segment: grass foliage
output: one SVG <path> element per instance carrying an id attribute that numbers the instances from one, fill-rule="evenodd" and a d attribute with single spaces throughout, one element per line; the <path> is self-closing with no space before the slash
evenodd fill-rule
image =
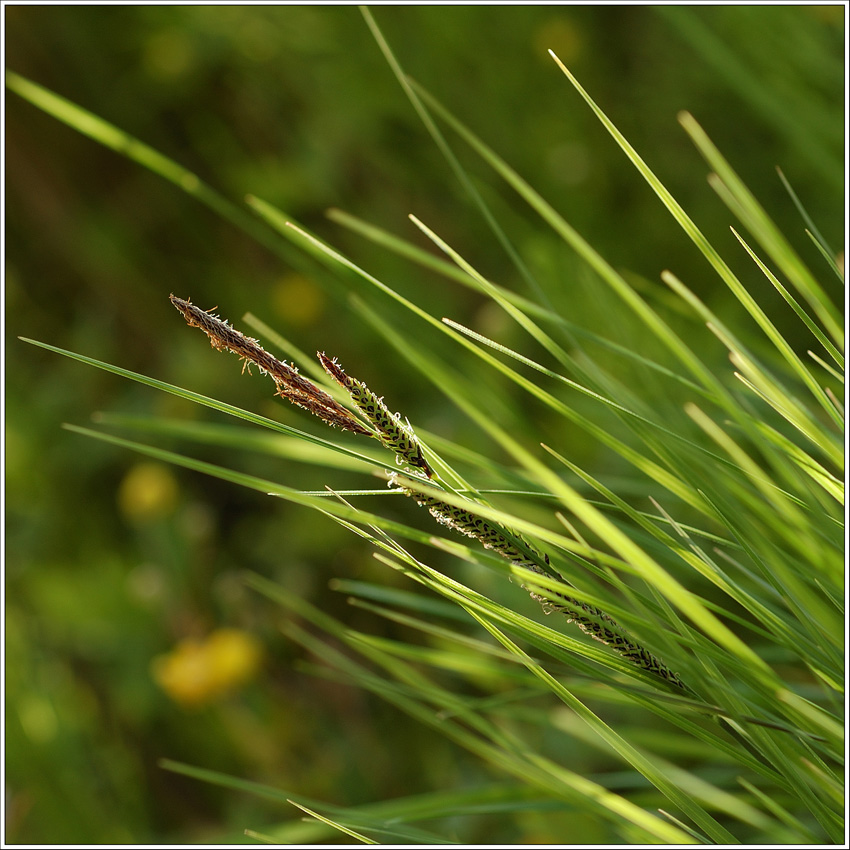
<path id="1" fill-rule="evenodd" d="M 481 430 L 481 444 L 472 446 L 410 423 L 417 447 L 435 477 L 414 483 L 446 512 L 461 511 L 527 544 L 541 567 L 532 578 L 519 561 L 457 534 L 403 498 L 407 490 L 376 485 L 395 465 L 392 440 L 330 431 L 304 413 L 303 431 L 181 387 L 42 342 L 26 341 L 241 421 L 233 424 L 102 414 L 99 429 L 67 425 L 69 430 L 311 509 L 372 543 L 379 563 L 405 577 L 406 587 L 339 579 L 353 606 L 403 626 L 410 639 L 397 640 L 354 629 L 280 584 L 252 574 L 247 584 L 279 607 L 284 633 L 314 659 L 313 674 L 372 693 L 488 765 L 496 782 L 347 808 L 175 762 L 168 769 L 294 806 L 291 820 L 249 834 L 260 842 L 301 843 L 324 840 L 435 844 L 453 841 L 458 817 L 535 811 L 543 818 L 568 811 L 604 821 L 615 838 L 628 843 L 808 844 L 843 840 L 843 802 L 843 366 L 842 275 L 812 222 L 807 230 L 830 263 L 810 270 L 693 118 L 684 112 L 679 123 L 712 170 L 710 184 L 736 221 L 735 242 L 810 337 L 806 352 L 788 340 L 722 248 L 711 244 L 654 172 L 553 52 L 552 60 L 740 305 L 734 322 L 717 315 L 680 274 L 662 273 L 668 291 L 631 280 L 612 265 L 482 139 L 405 72 L 368 11 L 363 14 L 396 77 L 431 135 L 528 291 L 511 291 L 466 260 L 437 225 L 411 219 L 433 252 L 337 210 L 329 217 L 352 232 L 490 300 L 525 336 L 517 348 L 431 310 L 426 293 L 415 302 L 257 196 L 234 206 L 184 168 L 76 105 L 11 72 L 6 86 L 55 118 L 171 181 L 281 256 L 351 288 L 350 317 L 383 338 L 412 382 L 431 383 Z M 580 259 L 602 323 L 576 321 L 569 308 L 569 282 L 531 270 L 454 149 L 460 141 Z M 680 678 L 681 689 L 581 633 L 558 606 L 566 582 L 576 606 L 603 614 Z M 235 447 L 305 460 L 326 469 L 327 492 L 301 490 L 228 467 L 228 451 Z M 233 324 L 250 327 L 355 414 L 351 399 L 312 362 L 254 316 Z M 565 759 L 561 737 L 602 752 L 608 768 L 588 776 Z M 582 434 L 616 465 L 585 463 L 571 448 L 571 435 Z M 346 367 L 381 394 L 381 364 L 354 364 L 345 356 Z M 192 443 L 217 446 L 220 465 L 193 458 Z M 361 488 L 335 490 L 334 473 L 362 473 Z M 160 448 L 156 438 L 178 439 L 186 451 Z M 333 332 L 314 343 L 333 357 Z M 148 433 L 142 443 L 121 434 L 129 429 Z M 521 587 L 544 600 L 548 618 Z M 535 418 L 542 410 L 549 425 L 539 434 Z"/>

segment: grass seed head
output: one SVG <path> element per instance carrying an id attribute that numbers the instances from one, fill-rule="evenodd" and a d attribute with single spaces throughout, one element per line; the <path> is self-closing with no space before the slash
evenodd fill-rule
<path id="1" fill-rule="evenodd" d="M 332 426 L 370 436 L 372 432 L 364 426 L 345 408 L 337 402 L 326 392 L 301 375 L 296 368 L 276 358 L 264 349 L 257 340 L 246 336 L 234 328 L 229 323 L 191 303 L 172 294 L 169 299 L 191 327 L 199 327 L 208 337 L 213 348 L 220 351 L 231 351 L 243 360 L 243 369 L 253 363 L 260 369 L 261 373 L 270 375 L 277 387 L 277 395 L 307 410 Z"/>
<path id="2" fill-rule="evenodd" d="M 381 398 L 377 397 L 364 383 L 347 375 L 336 360 L 330 358 L 323 352 L 317 352 L 318 359 L 329 375 L 347 390 L 354 404 L 375 429 L 377 438 L 388 448 L 394 452 L 399 462 L 409 464 L 430 479 L 433 473 L 425 458 L 421 447 L 409 423 L 403 422 L 398 414 L 391 413 Z"/>

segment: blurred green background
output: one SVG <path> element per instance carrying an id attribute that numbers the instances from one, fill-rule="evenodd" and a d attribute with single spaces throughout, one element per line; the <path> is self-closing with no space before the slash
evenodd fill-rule
<path id="1" fill-rule="evenodd" d="M 281 258 L 158 177 L 80 135 L 6 92 L 6 761 L 8 842 L 23 843 L 238 841 L 243 827 L 259 829 L 294 815 L 282 807 L 182 778 L 156 766 L 164 756 L 348 805 L 485 781 L 489 771 L 372 698 L 296 671 L 298 651 L 277 635 L 275 607 L 244 588 L 240 575 L 246 568 L 279 581 L 353 625 L 375 633 L 394 633 L 388 624 L 350 606 L 327 586 L 335 576 L 406 586 L 371 558 L 370 548 L 318 515 L 215 480 L 152 463 L 59 429 L 61 422 L 84 424 L 99 410 L 223 421 L 222 417 L 19 342 L 18 334 L 55 344 L 204 393 L 320 434 L 323 426 L 272 398 L 272 383 L 240 376 L 237 360 L 212 352 L 198 332 L 188 330 L 167 300 L 171 291 L 235 322 L 250 310 L 308 352 L 325 349 L 421 426 L 485 451 L 480 435 L 429 384 L 415 380 L 383 340 L 349 308 L 344 287 Z M 690 110 L 810 264 L 821 265 L 773 168 L 780 164 L 827 240 L 837 247 L 843 235 L 843 6 L 737 7 L 434 6 L 374 8 L 375 17 L 407 70 L 490 144 L 616 266 L 630 270 L 652 301 L 667 299 L 658 274 L 668 267 L 734 322 L 730 297 L 545 53 L 553 48 L 755 292 L 768 292 L 727 229 L 732 220 L 705 182 L 706 168 L 675 121 L 678 110 Z M 95 113 L 182 164 L 239 204 L 249 192 L 277 205 L 436 316 L 447 315 L 513 346 L 527 343 L 483 298 L 400 260 L 326 220 L 325 209 L 337 206 L 428 248 L 406 217 L 414 212 L 491 279 L 529 294 L 453 177 L 388 68 L 356 7 L 5 6 L 7 67 Z M 579 264 L 460 142 L 455 148 L 536 273 L 564 283 L 564 305 L 622 343 L 614 317 L 594 316 L 592 287 L 575 285 Z M 295 462 L 189 445 L 188 453 L 301 488 L 372 486 L 361 478 Z M 467 842 L 562 841 L 548 818 L 479 819 L 457 827 Z M 229 689 L 201 679 L 190 692 L 175 692 L 163 670 L 228 664 L 236 667 Z M 423 329 L 364 286 L 357 291 L 417 340 Z M 573 449 L 591 470 L 609 460 L 578 434 Z M 579 747 L 569 754 L 571 769 L 593 771 L 599 756 Z M 572 821 L 587 843 L 611 840 L 603 825 Z M 780 309 L 776 321 L 791 334 L 796 327 Z"/>

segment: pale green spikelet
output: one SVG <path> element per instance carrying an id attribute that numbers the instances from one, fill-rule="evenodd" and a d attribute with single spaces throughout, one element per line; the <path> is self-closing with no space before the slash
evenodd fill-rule
<path id="1" fill-rule="evenodd" d="M 399 462 L 408 464 L 424 474 L 430 479 L 433 473 L 425 458 L 420 445 L 408 423 L 403 422 L 398 414 L 391 413 L 381 398 L 377 397 L 364 383 L 347 375 L 335 359 L 330 358 L 322 352 L 317 352 L 318 359 L 329 375 L 347 391 L 356 407 L 376 430 L 376 435 L 383 445 L 395 453 Z"/>

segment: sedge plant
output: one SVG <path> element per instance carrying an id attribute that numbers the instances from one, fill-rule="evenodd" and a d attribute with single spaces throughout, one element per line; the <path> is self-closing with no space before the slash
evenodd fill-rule
<path id="1" fill-rule="evenodd" d="M 698 346 L 462 121 L 404 72 L 369 12 L 363 13 L 413 107 L 533 294 L 523 296 L 479 271 L 427 223 L 410 218 L 442 257 L 339 211 L 329 213 L 334 222 L 485 297 L 520 329 L 527 343 L 519 350 L 415 302 L 288 218 L 265 199 L 248 197 L 249 217 L 178 165 L 107 123 L 20 76 L 7 74 L 8 87 L 68 125 L 154 170 L 268 244 L 295 247 L 358 289 L 352 314 L 391 346 L 415 380 L 432 382 L 496 447 L 491 455 L 410 422 L 381 396 L 374 365 L 340 365 L 328 339 L 316 339 L 319 368 L 253 315 L 243 323 L 287 355 L 289 364 L 233 325 L 175 294 L 170 301 L 190 326 L 201 328 L 217 351 L 231 353 L 273 380 L 278 395 L 323 423 L 306 432 L 187 389 L 42 342 L 29 342 L 243 421 L 226 429 L 103 413 L 101 423 L 227 446 L 235 441 L 266 450 L 256 430 L 273 431 L 330 469 L 359 469 L 371 477 L 360 489 L 339 491 L 329 471 L 326 492 L 305 491 L 102 430 L 68 425 L 70 430 L 312 509 L 373 544 L 378 562 L 406 578 L 408 592 L 342 578 L 336 584 L 357 606 L 413 630 L 421 642 L 394 641 L 355 630 L 281 585 L 255 574 L 247 582 L 286 612 L 283 632 L 320 662 L 313 672 L 373 693 L 488 765 L 503 782 L 348 808 L 170 761 L 166 767 L 220 785 L 292 802 L 294 819 L 250 832 L 260 841 L 305 842 L 342 836 L 359 842 L 439 843 L 451 836 L 415 823 L 485 811 L 578 811 L 604 822 L 624 843 L 840 843 L 843 833 L 843 320 L 833 295 L 843 278 L 829 247 L 809 228 L 810 237 L 827 260 L 823 276 L 810 269 L 691 115 L 681 114 L 680 124 L 712 169 L 710 183 L 739 224 L 732 229 L 743 255 L 795 315 L 811 340 L 804 354 L 788 341 L 752 292 L 560 59 L 551 58 L 739 304 L 739 326 L 716 314 L 678 274 L 663 272 L 671 303 L 704 335 Z M 601 306 L 621 321 L 616 334 L 578 323 L 558 303 L 556 283 L 533 274 L 460 162 L 444 130 L 471 149 L 580 260 Z M 494 377 L 569 433 L 581 432 L 630 470 L 627 486 L 582 464 L 553 428 L 545 443 L 492 413 L 503 408 L 490 385 L 478 385 L 439 354 L 442 345 Z M 540 730 L 599 749 L 616 768 L 587 777 L 537 734 Z M 388 497 L 424 507 L 402 519 L 385 511 Z M 650 719 L 662 733 L 647 736 L 630 716 Z M 507 579 L 497 585 L 470 579 L 488 573 Z"/>

